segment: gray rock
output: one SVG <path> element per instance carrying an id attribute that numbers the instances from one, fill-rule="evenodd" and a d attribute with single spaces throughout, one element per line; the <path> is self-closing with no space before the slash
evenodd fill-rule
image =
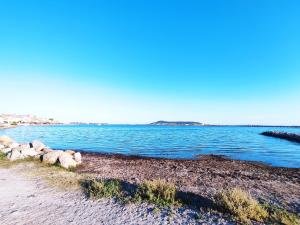
<path id="1" fill-rule="evenodd" d="M 47 147 L 41 142 L 37 140 L 34 140 L 31 144 L 30 142 L 31 147 L 32 147 L 37 151 L 41 151 L 43 149 Z"/>
<path id="2" fill-rule="evenodd" d="M 40 152 L 44 152 L 41 154 L 45 154 L 51 152 L 56 150 L 54 150 L 49 148 L 45 148 Z"/>
<path id="3" fill-rule="evenodd" d="M 22 159 L 26 158 L 30 156 L 34 156 L 36 155 L 36 151 L 35 153 L 34 149 L 30 149 L 30 148 L 29 144 L 23 144 L 19 145 L 19 146 L 12 149 L 12 153 L 10 157 L 11 162 L 12 161 L 20 159 Z"/>
<path id="4" fill-rule="evenodd" d="M 10 160 L 12 153 L 12 151 L 8 152 L 6 156 L 8 160 L 9 158 Z"/>
<path id="5" fill-rule="evenodd" d="M 28 157 L 33 157 L 37 155 L 37 152 L 32 148 L 25 148 L 23 149 L 22 149 L 21 153 L 25 158 Z"/>
<path id="6" fill-rule="evenodd" d="M 34 156 L 36 155 L 36 151 L 35 153 L 34 149 L 30 148 L 30 145 L 28 144 L 22 144 L 17 147 L 12 149 L 14 150 L 18 150 L 20 153 L 21 154 L 20 159 L 26 158 L 30 156 Z"/>
<path id="7" fill-rule="evenodd" d="M 57 150 L 53 151 L 47 153 L 43 155 L 43 162 L 46 163 L 50 164 L 54 164 L 58 161 L 58 157 L 63 153 L 63 151 Z"/>
<path id="8" fill-rule="evenodd" d="M 14 148 L 18 147 L 20 145 L 18 143 L 14 142 L 13 142 L 9 144 L 8 147 L 13 149 Z"/>
<path id="9" fill-rule="evenodd" d="M 23 159 L 23 158 L 19 150 L 17 149 L 12 149 L 12 151 L 8 153 L 7 158 L 11 161 L 20 160 L 18 159 Z"/>
<path id="10" fill-rule="evenodd" d="M 71 155 L 74 155 L 75 153 L 75 151 L 71 150 L 66 150 L 65 153 L 67 153 Z"/>
<path id="11" fill-rule="evenodd" d="M 77 164 L 81 164 L 82 160 L 82 158 L 81 153 L 78 152 L 74 154 L 74 158 Z"/>
<path id="12" fill-rule="evenodd" d="M 67 169 L 70 168 L 76 167 L 77 163 L 76 162 L 70 154 L 63 152 L 59 157 L 59 161 L 61 166 Z"/>
<path id="13" fill-rule="evenodd" d="M 29 149 L 30 148 L 30 144 L 26 143 L 22 144 L 21 144 L 14 148 L 21 150 L 19 151 L 22 151 L 24 149 Z"/>

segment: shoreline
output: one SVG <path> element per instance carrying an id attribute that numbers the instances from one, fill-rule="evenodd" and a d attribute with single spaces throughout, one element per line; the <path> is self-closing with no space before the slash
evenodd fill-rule
<path id="1" fill-rule="evenodd" d="M 242 162 L 259 166 L 274 168 L 283 169 L 292 169 L 300 170 L 300 164 L 299 167 L 295 167 L 277 166 L 262 161 L 256 160 L 247 160 L 231 158 L 231 157 L 225 155 L 211 154 L 199 154 L 197 155 L 193 158 L 172 158 L 162 157 L 156 156 L 158 157 L 152 156 L 147 156 L 131 154 L 115 153 L 102 152 L 94 151 L 89 151 L 78 149 L 71 149 L 77 152 L 79 152 L 83 154 L 94 154 L 96 157 L 97 155 L 102 156 L 113 157 L 122 159 L 122 158 L 147 160 L 148 159 L 157 160 L 161 160 L 182 161 L 197 161 L 202 159 L 200 158 L 218 158 L 226 160 Z M 63 149 L 58 149 L 54 148 L 54 150 L 61 150 L 65 151 L 70 149 L 69 148 Z"/>

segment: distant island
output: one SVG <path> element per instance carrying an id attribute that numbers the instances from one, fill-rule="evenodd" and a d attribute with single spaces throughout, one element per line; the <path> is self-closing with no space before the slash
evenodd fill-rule
<path id="1" fill-rule="evenodd" d="M 167 126 L 203 126 L 204 124 L 202 123 L 190 121 L 158 121 L 148 124 L 150 125 Z"/>

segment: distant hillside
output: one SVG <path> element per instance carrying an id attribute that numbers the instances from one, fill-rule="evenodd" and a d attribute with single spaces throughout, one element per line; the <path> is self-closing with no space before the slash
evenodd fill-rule
<path id="1" fill-rule="evenodd" d="M 190 121 L 158 121 L 156 122 L 150 123 L 150 125 L 169 126 L 203 126 L 204 124 L 202 123 Z"/>

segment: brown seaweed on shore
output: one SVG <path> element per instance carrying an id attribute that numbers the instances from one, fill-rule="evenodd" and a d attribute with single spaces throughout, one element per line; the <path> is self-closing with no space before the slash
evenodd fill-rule
<path id="1" fill-rule="evenodd" d="M 254 197 L 283 207 L 289 210 L 300 213 L 300 169 L 277 167 L 270 166 L 260 163 L 229 159 L 220 156 L 204 155 L 196 159 L 191 160 L 183 159 L 170 159 L 120 155 L 112 154 L 86 153 L 82 153 L 84 162 L 86 162 L 75 170 L 80 173 L 91 173 L 100 178 L 119 179 L 134 184 L 139 184 L 146 180 L 164 179 L 169 182 L 176 184 L 180 193 L 189 193 L 195 197 L 182 196 L 199 201 L 200 205 L 204 205 L 209 206 L 209 203 L 217 193 L 225 189 L 239 187 L 250 192 Z"/>

